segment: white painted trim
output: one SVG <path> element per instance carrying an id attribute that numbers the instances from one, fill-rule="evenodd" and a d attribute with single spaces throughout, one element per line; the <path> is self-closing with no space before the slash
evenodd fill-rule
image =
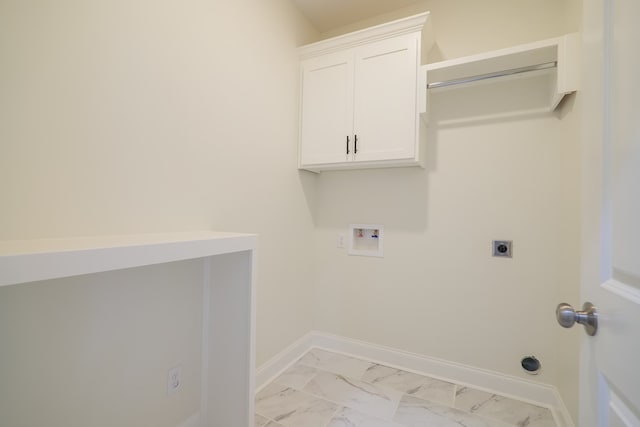
<path id="1" fill-rule="evenodd" d="M 625 426 L 632 427 L 640 427 L 640 420 L 618 396 L 614 392 L 610 392 L 610 400 L 609 407 L 624 424 Z"/>
<path id="2" fill-rule="evenodd" d="M 319 348 L 363 359 L 412 372 L 498 394 L 545 407 L 550 409 L 559 427 L 574 427 L 573 421 L 556 388 L 549 385 L 474 367 L 380 345 L 316 331 L 312 331 L 295 342 L 258 369 L 257 383 L 259 390 L 294 363 L 311 348 Z"/>
<path id="3" fill-rule="evenodd" d="M 201 427 L 200 422 L 200 413 L 197 412 L 187 419 L 178 425 L 177 427 Z"/>
<path id="4" fill-rule="evenodd" d="M 257 268 L 258 264 L 257 259 L 257 248 L 251 252 L 251 279 L 249 323 L 249 362 L 249 381 L 246 398 L 248 403 L 248 421 L 249 427 L 254 426 L 255 422 L 255 404 L 256 382 L 256 317 L 257 295 L 256 282 L 257 284 Z"/>
<path id="5" fill-rule="evenodd" d="M 627 300 L 640 305 L 640 290 L 636 288 L 621 282 L 614 279 L 610 279 L 601 285 L 601 287 Z"/>
<path id="6" fill-rule="evenodd" d="M 550 386 L 552 387 L 555 400 L 555 404 L 550 408 L 552 412 L 557 425 L 560 427 L 575 427 L 574 421 L 570 414 L 568 409 L 565 404 L 559 392 L 556 387 Z"/>
<path id="7" fill-rule="evenodd" d="M 206 231 L 193 232 L 88 237 L 61 239 L 28 240 L 14 241 L 0 241 L 0 286 L 88 274 L 198 258 L 255 249 L 257 245 L 257 239 L 255 235 Z"/>
<path id="8" fill-rule="evenodd" d="M 292 365 L 308 351 L 314 347 L 313 342 L 314 331 L 303 336 L 259 367 L 256 371 L 255 383 L 256 385 L 256 392 L 260 390 Z"/>
<path id="9" fill-rule="evenodd" d="M 433 39 L 430 33 L 431 29 L 429 25 L 426 25 L 429 21 L 429 12 L 423 13 L 364 29 L 299 47 L 298 52 L 301 59 L 317 56 L 340 50 L 352 48 L 369 42 L 421 31 L 424 29 L 425 33 L 432 40 L 427 40 L 427 43 L 432 43 Z"/>
<path id="10" fill-rule="evenodd" d="M 566 94 L 574 92 L 579 89 L 581 81 L 581 60 L 580 56 L 581 52 L 581 39 L 579 33 L 570 33 L 559 38 L 558 45 L 558 69 L 557 90 L 558 94 Z"/>
<path id="11" fill-rule="evenodd" d="M 201 397 L 199 418 L 201 414 L 203 420 L 208 419 L 209 386 L 209 350 L 210 346 L 209 339 L 210 330 L 211 290 L 211 258 L 206 258 L 203 262 L 202 289 L 202 325 L 201 348 Z"/>
<path id="12" fill-rule="evenodd" d="M 548 406 L 556 403 L 552 392 L 553 387 L 543 384 L 453 362 L 388 347 L 342 337 L 314 332 L 314 343 L 316 347 L 354 356 L 363 357 L 369 360 L 418 373 L 427 374 L 432 377 L 453 382 L 457 384 L 478 388 L 494 392 L 499 391 L 499 394 Z"/>

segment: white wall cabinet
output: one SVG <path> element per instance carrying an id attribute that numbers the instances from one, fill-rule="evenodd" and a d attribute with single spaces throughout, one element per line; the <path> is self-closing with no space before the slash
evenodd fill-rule
<path id="1" fill-rule="evenodd" d="M 301 48 L 301 102 L 299 156 L 299 168 L 318 172 L 322 170 L 421 165 L 420 122 L 419 117 L 424 108 L 419 95 L 426 91 L 426 80 L 420 72 L 420 60 L 423 31 L 428 20 L 428 13 L 412 17 L 309 45 Z"/>
<path id="2" fill-rule="evenodd" d="M 353 75 L 354 61 L 352 52 L 339 52 L 332 54 L 310 59 L 302 64 L 303 73 L 301 113 L 300 148 L 300 166 L 346 163 L 350 158 L 353 147 Z"/>

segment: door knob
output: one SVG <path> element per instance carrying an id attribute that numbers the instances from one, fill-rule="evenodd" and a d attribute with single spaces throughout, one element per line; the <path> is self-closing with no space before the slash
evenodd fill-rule
<path id="1" fill-rule="evenodd" d="M 585 328 L 586 333 L 591 336 L 596 335 L 598 324 L 597 320 L 598 316 L 595 306 L 589 302 L 585 302 L 582 311 L 575 311 L 573 307 L 566 303 L 562 303 L 557 306 L 556 313 L 557 320 L 560 325 L 565 328 L 571 328 L 576 323 L 582 324 Z"/>

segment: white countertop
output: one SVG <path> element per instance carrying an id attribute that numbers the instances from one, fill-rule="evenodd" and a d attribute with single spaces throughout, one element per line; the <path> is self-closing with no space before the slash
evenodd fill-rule
<path id="1" fill-rule="evenodd" d="M 257 235 L 207 231 L 191 232 L 87 237 L 56 239 L 0 241 L 0 286 L 79 275 L 191 259 L 256 249 Z"/>

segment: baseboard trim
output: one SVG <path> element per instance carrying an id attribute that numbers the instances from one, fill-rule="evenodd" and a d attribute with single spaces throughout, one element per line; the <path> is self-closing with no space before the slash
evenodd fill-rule
<path id="1" fill-rule="evenodd" d="M 260 390 L 294 363 L 308 351 L 313 348 L 319 348 L 355 357 L 367 359 L 374 362 L 490 392 L 524 401 L 551 409 L 559 427 L 575 427 L 573 422 L 556 388 L 553 386 L 470 366 L 349 338 L 316 331 L 311 331 L 257 369 L 256 376 L 256 388 Z"/>
<path id="2" fill-rule="evenodd" d="M 256 371 L 256 393 L 260 390 L 292 365 L 309 350 L 314 347 L 313 340 L 316 332 L 310 332 L 297 340 L 261 366 Z"/>
<path id="3" fill-rule="evenodd" d="M 556 404 L 552 409 L 558 426 L 565 427 L 575 427 L 574 421 L 570 414 L 568 409 L 565 404 L 557 388 L 553 387 L 552 386 Z"/>

